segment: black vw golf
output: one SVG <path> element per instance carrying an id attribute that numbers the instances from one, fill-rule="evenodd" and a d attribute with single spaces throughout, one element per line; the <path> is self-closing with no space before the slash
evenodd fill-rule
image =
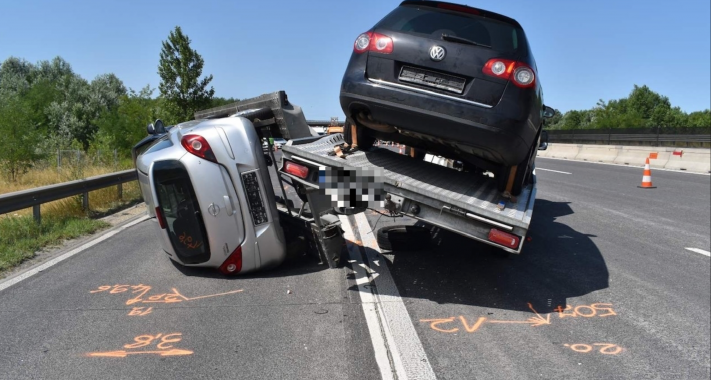
<path id="1" fill-rule="evenodd" d="M 544 106 L 538 71 L 523 29 L 517 21 L 506 16 L 467 6 L 435 1 L 404 1 L 371 29 L 357 37 L 341 86 L 340 102 L 348 122 L 356 126 L 357 134 L 349 137 L 362 149 L 368 149 L 375 139 L 399 142 L 415 148 L 412 156 L 424 155 L 426 151 L 461 160 L 469 170 L 488 170 L 495 174 L 501 191 L 507 190 L 516 196 L 529 180 L 540 139 L 544 116 L 552 116 L 551 109 Z"/>

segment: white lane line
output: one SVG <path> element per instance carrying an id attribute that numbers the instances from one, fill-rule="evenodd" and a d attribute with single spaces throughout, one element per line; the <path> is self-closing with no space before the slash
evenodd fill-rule
<path id="1" fill-rule="evenodd" d="M 388 348 L 386 344 L 382 330 L 379 314 L 379 307 L 370 282 L 365 264 L 363 264 L 362 257 L 358 247 L 354 242 L 355 238 L 353 230 L 347 216 L 339 215 L 343 229 L 351 265 L 356 274 L 356 282 L 358 289 L 364 314 L 374 350 L 375 358 L 381 374 L 381 378 L 385 380 L 394 379 L 393 371 L 388 353 Z"/>
<path id="2" fill-rule="evenodd" d="M 403 379 L 413 379 L 424 380 L 436 378 L 410 316 L 400 296 L 396 286 L 382 255 L 371 228 L 364 213 L 358 213 L 355 217 L 361 240 L 366 250 L 367 264 L 372 271 L 378 273 L 377 277 L 373 276 L 375 284 L 375 294 L 384 318 L 383 327 L 392 356 L 398 380 Z"/>
<path id="3" fill-rule="evenodd" d="M 567 172 L 554 170 L 541 168 L 536 167 L 535 170 L 539 170 L 552 172 L 564 174 L 568 174 L 569 175 L 573 173 Z"/>
<path id="4" fill-rule="evenodd" d="M 711 252 L 696 248 L 690 248 L 688 247 L 684 249 L 697 253 L 707 256 L 711 257 Z"/>
<path id="5" fill-rule="evenodd" d="M 7 289 L 7 288 L 43 271 L 97 244 L 106 240 L 130 227 L 148 219 L 148 214 L 138 219 L 122 226 L 107 233 L 72 250 L 45 263 L 8 280 L 0 283 L 0 291 Z"/>
<path id="6" fill-rule="evenodd" d="M 557 160 L 571 162 L 583 163 L 614 166 L 632 168 L 643 168 L 645 164 L 635 165 L 630 165 L 610 163 L 578 160 L 559 158 L 537 156 L 537 160 L 540 159 Z M 653 171 L 662 171 L 678 173 L 693 174 L 700 175 L 711 176 L 711 173 L 705 173 L 689 171 L 685 171 L 673 169 L 669 169 L 653 167 L 650 169 Z"/>

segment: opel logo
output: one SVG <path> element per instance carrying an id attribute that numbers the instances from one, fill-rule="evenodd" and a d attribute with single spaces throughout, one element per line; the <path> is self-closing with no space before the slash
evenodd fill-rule
<path id="1" fill-rule="evenodd" d="M 216 205 L 213 203 L 211 203 L 208 207 L 208 211 L 212 216 L 216 217 L 220 212 L 220 207 Z"/>
<path id="2" fill-rule="evenodd" d="M 439 61 L 443 60 L 446 54 L 446 52 L 444 48 L 440 46 L 434 45 L 436 46 L 431 47 L 429 51 L 430 58 L 434 61 Z"/>

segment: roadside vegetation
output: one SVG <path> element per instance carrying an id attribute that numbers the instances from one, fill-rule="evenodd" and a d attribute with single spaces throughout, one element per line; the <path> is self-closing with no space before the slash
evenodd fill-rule
<path id="1" fill-rule="evenodd" d="M 60 57 L 32 63 L 17 57 L 6 58 L 0 66 L 0 144 L 4 147 L 0 152 L 0 195 L 27 189 L 75 180 L 132 168 L 131 147 L 146 135 L 146 126 L 159 118 L 167 125 L 189 120 L 197 110 L 231 103 L 237 99 L 215 97 L 213 88 L 209 86 L 213 75 L 202 77 L 203 59 L 190 45 L 190 38 L 177 26 L 162 44 L 157 67 L 161 80 L 158 93 L 148 85 L 140 89 L 127 88 L 114 73 L 105 73 L 89 81 L 74 72 L 69 62 Z M 99 217 L 140 201 L 141 197 L 138 183 L 124 183 L 122 199 L 118 199 L 116 186 L 89 193 L 90 211 L 83 210 L 81 195 L 41 205 L 41 224 L 34 222 L 31 208 L 0 215 L 0 277 L 9 270 L 34 256 L 37 250 L 108 227 Z"/>
<path id="2" fill-rule="evenodd" d="M 678 107 L 673 107 L 668 97 L 658 94 L 645 85 L 641 86 L 635 85 L 628 97 L 606 101 L 601 99 L 593 108 L 586 110 L 572 110 L 562 113 L 556 110 L 556 115 L 545 124 L 547 129 L 609 129 L 650 128 L 674 129 L 683 128 L 711 128 L 711 110 L 696 111 L 689 113 L 684 112 Z"/>

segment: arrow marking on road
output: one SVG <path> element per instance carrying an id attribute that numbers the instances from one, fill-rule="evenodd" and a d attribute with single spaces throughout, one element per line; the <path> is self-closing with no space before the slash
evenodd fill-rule
<path id="1" fill-rule="evenodd" d="M 137 351 L 133 352 L 124 350 L 111 351 L 105 352 L 99 352 L 89 353 L 88 356 L 93 357 L 114 357 L 123 358 L 129 355 L 144 354 L 154 354 L 162 356 L 179 356 L 190 355 L 194 352 L 190 350 L 178 349 L 170 349 L 172 350 L 152 351 Z"/>

